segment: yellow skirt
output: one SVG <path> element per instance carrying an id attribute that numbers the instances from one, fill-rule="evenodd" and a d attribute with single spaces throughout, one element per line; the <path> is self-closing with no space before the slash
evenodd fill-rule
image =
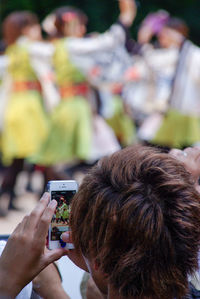
<path id="1" fill-rule="evenodd" d="M 5 114 L 4 128 L 2 134 L 1 142 L 2 158 L 4 163 L 7 164 L 11 163 L 13 159 L 18 158 L 26 158 L 34 154 L 38 150 L 48 133 L 48 123 L 46 114 L 43 108 L 41 97 L 39 92 L 35 91 L 27 91 L 23 92 L 19 92 L 11 95 L 8 104 Z"/>

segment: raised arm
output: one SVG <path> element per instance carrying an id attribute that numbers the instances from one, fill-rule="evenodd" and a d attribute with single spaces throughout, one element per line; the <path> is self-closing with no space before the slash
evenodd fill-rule
<path id="1" fill-rule="evenodd" d="M 136 0 L 119 0 L 119 5 L 120 11 L 119 20 L 124 26 L 128 27 L 132 26 L 132 25 L 137 13 L 137 7 L 135 1 Z"/>
<path id="2" fill-rule="evenodd" d="M 68 49 L 69 52 L 74 55 L 82 55 L 91 53 L 97 51 L 110 50 L 114 48 L 116 46 L 125 42 L 125 33 L 121 25 L 116 24 L 111 26 L 109 30 L 102 34 L 95 35 L 87 38 L 71 38 L 71 37 L 66 39 L 66 45 Z"/>
<path id="3" fill-rule="evenodd" d="M 54 52 L 54 47 L 52 43 L 48 42 L 34 42 L 30 45 L 29 50 L 29 52 L 31 56 L 36 57 L 42 57 L 46 59 L 51 59 L 52 56 Z"/>
<path id="4" fill-rule="evenodd" d="M 68 38 L 67 41 L 68 48 L 70 52 L 76 55 L 80 54 L 84 54 L 96 51 L 107 50 L 113 49 L 117 45 L 125 43 L 126 35 L 126 28 L 131 26 L 135 18 L 137 10 L 136 5 L 134 0 L 119 0 L 119 6 L 120 12 L 118 22 L 119 23 L 113 24 L 109 30 L 102 34 L 96 35 L 89 38 Z"/>

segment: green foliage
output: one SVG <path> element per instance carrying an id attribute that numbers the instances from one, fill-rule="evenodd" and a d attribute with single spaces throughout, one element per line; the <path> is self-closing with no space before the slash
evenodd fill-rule
<path id="1" fill-rule="evenodd" d="M 41 20 L 56 7 L 67 5 L 77 6 L 85 11 L 89 18 L 88 31 L 99 31 L 101 32 L 105 30 L 117 19 L 118 11 L 118 0 L 0 0 L 0 19 L 1 22 L 6 15 L 15 10 L 30 10 L 36 12 Z M 169 11 L 173 16 L 177 16 L 183 18 L 189 26 L 191 34 L 190 35 L 191 39 L 200 45 L 200 33 L 199 35 L 200 21 L 199 15 L 200 9 L 200 1 L 198 0 L 140 0 L 137 17 L 132 30 L 133 35 L 136 36 L 136 32 L 141 21 L 148 13 L 162 8 Z"/>

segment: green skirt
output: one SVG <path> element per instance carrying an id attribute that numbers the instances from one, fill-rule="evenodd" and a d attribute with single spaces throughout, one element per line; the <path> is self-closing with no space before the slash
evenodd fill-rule
<path id="1" fill-rule="evenodd" d="M 92 131 L 91 110 L 87 100 L 81 97 L 76 97 L 65 100 L 63 99 L 53 112 L 50 119 L 50 132 L 47 138 L 38 152 L 33 156 L 29 160 L 33 163 L 47 166 L 62 162 L 66 162 L 71 161 L 75 159 L 79 159 L 84 160 L 88 158 L 90 153 L 92 141 Z"/>
<path id="2" fill-rule="evenodd" d="M 108 124 L 113 130 L 116 136 L 120 143 L 123 147 L 133 144 L 133 143 L 136 137 L 135 128 L 135 127 L 134 123 L 130 116 L 126 113 L 123 104 L 123 100 L 119 97 L 121 96 L 116 96 L 113 98 L 114 106 L 114 112 L 112 117 L 106 120 Z"/>
<path id="3" fill-rule="evenodd" d="M 172 148 L 181 148 L 192 145 L 200 141 L 200 119 L 195 116 L 182 115 L 179 111 L 175 110 L 169 110 L 154 138 L 152 141 L 152 143 L 163 146 L 166 146 Z"/>

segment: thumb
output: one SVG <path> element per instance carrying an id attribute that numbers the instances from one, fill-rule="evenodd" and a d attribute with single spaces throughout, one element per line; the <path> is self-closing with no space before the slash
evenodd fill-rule
<path id="1" fill-rule="evenodd" d="M 66 232 L 61 235 L 61 239 L 66 243 L 73 243 L 72 239 L 72 235 L 69 230 L 68 232 Z"/>
<path id="2" fill-rule="evenodd" d="M 62 248 L 57 249 L 53 250 L 52 250 L 45 253 L 45 264 L 46 266 L 59 259 L 63 256 L 67 254 L 66 250 Z"/>

